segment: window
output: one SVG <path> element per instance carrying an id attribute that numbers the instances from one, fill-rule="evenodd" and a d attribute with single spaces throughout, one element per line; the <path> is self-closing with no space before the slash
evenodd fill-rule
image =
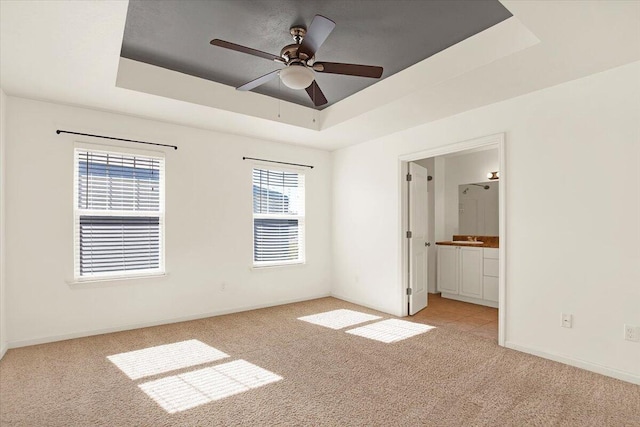
<path id="1" fill-rule="evenodd" d="M 253 168 L 253 198 L 254 266 L 267 266 L 300 263 L 304 263 L 304 220 L 305 198 L 304 185 L 305 177 L 303 173 Z"/>
<path id="2" fill-rule="evenodd" d="M 123 153 L 82 149 L 75 149 L 74 205 L 75 223 L 75 279 L 114 277 L 127 277 L 139 275 L 164 273 L 164 158 L 147 155 L 141 156 Z"/>

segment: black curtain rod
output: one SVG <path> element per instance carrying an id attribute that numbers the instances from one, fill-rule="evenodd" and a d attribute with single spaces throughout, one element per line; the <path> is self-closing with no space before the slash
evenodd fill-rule
<path id="1" fill-rule="evenodd" d="M 158 146 L 174 148 L 175 151 L 179 148 L 175 145 L 171 145 L 156 143 L 140 141 L 113 137 L 98 135 L 82 133 L 75 132 L 62 130 L 56 130 L 56 134 L 66 133 L 76 135 L 94 137 L 114 140 L 121 141 L 130 142 L 142 144 Z"/>
<path id="2" fill-rule="evenodd" d="M 295 166 L 307 167 L 312 169 L 315 167 L 314 166 L 302 164 L 299 164 L 284 162 L 270 160 L 255 158 L 247 157 L 243 157 L 243 160 L 247 160 L 247 159 L 251 160 L 255 160 L 280 164 L 290 165 Z"/>

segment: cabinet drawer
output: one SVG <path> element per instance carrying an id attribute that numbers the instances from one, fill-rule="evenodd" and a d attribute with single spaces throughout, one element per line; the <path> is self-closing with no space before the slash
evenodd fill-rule
<path id="1" fill-rule="evenodd" d="M 499 249 L 495 248 L 483 248 L 483 255 L 486 260 L 488 258 L 493 259 L 499 259 Z"/>
<path id="2" fill-rule="evenodd" d="M 499 281 L 497 277 L 483 276 L 483 299 L 491 301 L 498 302 L 499 298 L 499 284 L 498 286 Z"/>
<path id="3" fill-rule="evenodd" d="M 499 276 L 499 260 L 497 259 L 488 259 L 484 259 L 483 271 L 484 276 L 500 277 Z"/>

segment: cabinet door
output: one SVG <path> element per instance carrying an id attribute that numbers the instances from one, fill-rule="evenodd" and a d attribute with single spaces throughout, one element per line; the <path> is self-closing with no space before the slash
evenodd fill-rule
<path id="1" fill-rule="evenodd" d="M 458 247 L 454 246 L 438 246 L 437 255 L 437 286 L 439 291 L 452 294 L 458 294 Z"/>
<path id="2" fill-rule="evenodd" d="M 483 298 L 483 255 L 482 248 L 462 247 L 460 249 L 460 295 L 478 298 Z"/>

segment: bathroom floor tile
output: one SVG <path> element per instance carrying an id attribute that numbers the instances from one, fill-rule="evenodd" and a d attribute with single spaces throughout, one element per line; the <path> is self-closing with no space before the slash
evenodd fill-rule
<path id="1" fill-rule="evenodd" d="M 444 328 L 449 328 L 467 333 L 497 342 L 498 338 L 498 310 L 494 308 L 443 298 L 438 294 L 429 294 L 428 299 L 428 307 L 411 317 L 415 321 L 421 322 Z"/>

